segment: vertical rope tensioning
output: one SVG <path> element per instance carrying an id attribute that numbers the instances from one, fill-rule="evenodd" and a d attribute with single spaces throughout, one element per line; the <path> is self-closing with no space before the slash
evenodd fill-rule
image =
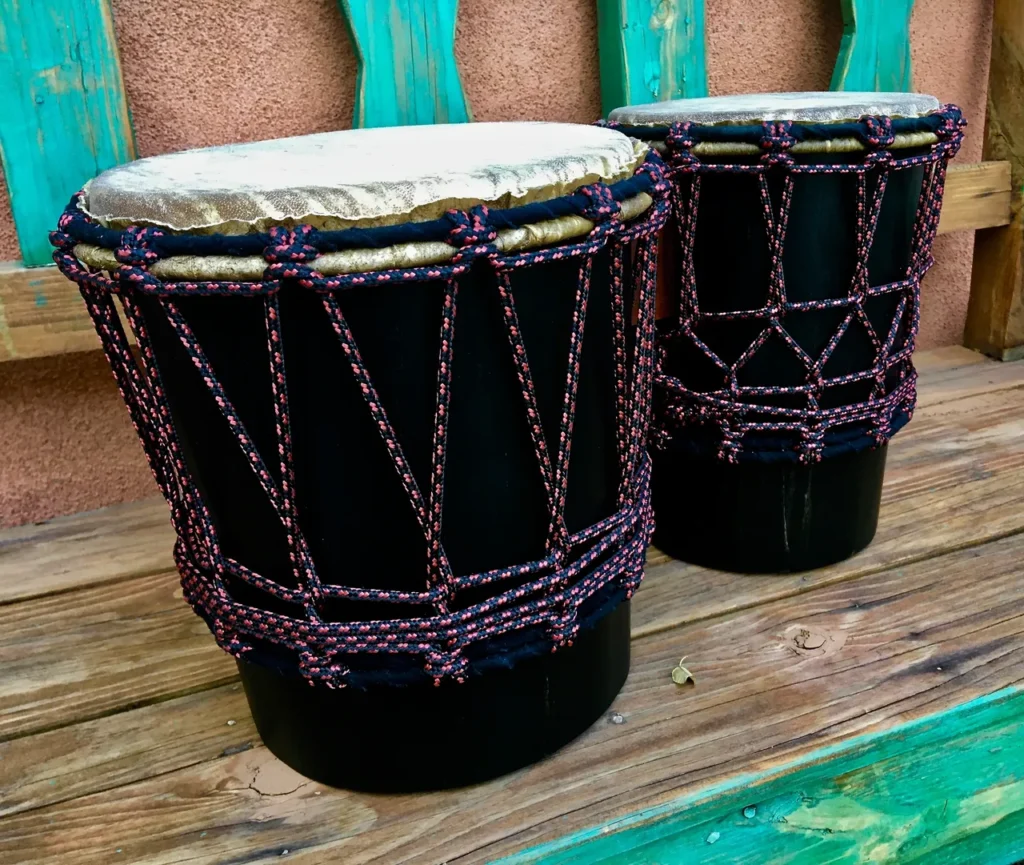
<path id="1" fill-rule="evenodd" d="M 219 644 L 234 655 L 259 659 L 259 646 L 270 642 L 291 651 L 297 671 L 311 682 L 337 688 L 358 680 L 345 659 L 353 655 L 409 655 L 420 660 L 402 680 L 462 681 L 473 669 L 465 648 L 540 625 L 542 635 L 518 651 L 553 650 L 569 644 L 584 623 L 579 610 L 591 599 L 629 597 L 639 580 L 652 527 L 648 488 L 649 462 L 642 451 L 654 362 L 653 324 L 656 235 L 667 218 L 668 188 L 656 159 L 639 170 L 656 202 L 642 219 L 626 225 L 610 188 L 600 183 L 581 190 L 581 213 L 595 228 L 577 243 L 503 256 L 495 243 L 498 234 L 485 207 L 450 213 L 449 243 L 457 249 L 450 264 L 325 278 L 316 268 L 319 234 L 309 226 L 271 229 L 267 234 L 265 279 L 255 282 L 163 282 L 151 273 L 164 234 L 156 229 L 128 229 L 117 237 L 118 272 L 110 276 L 82 265 L 73 253 L 79 234 L 93 240 L 102 233 L 73 203 L 53 236 L 56 263 L 80 286 L 159 485 L 169 503 L 178 537 L 175 553 L 187 599 L 210 626 Z M 281 290 L 316 292 L 423 533 L 426 572 L 422 591 L 374 589 L 323 582 L 300 527 L 280 294 Z M 453 575 L 443 544 L 443 506 L 459 277 L 476 265 L 492 271 L 550 515 L 545 558 L 480 574 Z M 216 529 L 182 456 L 152 342 L 137 299 L 148 295 L 190 359 L 285 532 L 294 588 L 280 583 L 223 554 Z M 341 308 L 340 293 L 351 288 L 398 281 L 442 283 L 443 289 L 429 489 L 421 491 Z M 609 247 L 615 372 L 616 449 L 622 474 L 615 513 L 570 535 L 564 518 L 583 342 L 596 254 Z M 177 296 L 262 296 L 268 356 L 279 481 L 257 447 L 176 300 Z M 552 460 L 544 434 L 513 295 L 514 275 L 522 269 L 575 258 L 578 268 L 557 447 Z M 388 618 L 385 605 L 369 620 L 327 621 L 321 604 L 336 597 L 380 604 L 429 604 L 434 614 L 410 619 Z M 634 245 L 638 252 L 632 272 L 640 306 L 631 365 L 626 354 L 625 257 Z M 228 577 L 301 608 L 302 618 L 244 604 L 232 597 Z M 137 365 L 113 306 L 113 295 L 120 295 L 141 352 Z M 493 585 L 491 596 L 461 609 L 452 601 L 460 590 Z M 396 681 L 387 665 L 379 671 L 361 669 L 359 682 Z M 487 657 L 472 662 L 486 669 Z"/>
<path id="2" fill-rule="evenodd" d="M 717 457 L 730 462 L 751 459 L 791 459 L 812 464 L 829 449 L 882 445 L 911 415 L 916 397 L 911 359 L 919 318 L 920 281 L 932 263 L 930 248 L 937 231 L 946 165 L 960 146 L 964 122 L 958 108 L 947 106 L 921 122 L 934 131 L 935 141 L 926 152 L 900 157 L 892 150 L 897 138 L 891 118 L 867 116 L 856 124 L 840 124 L 844 135 L 854 126 L 866 149 L 862 159 L 816 163 L 792 155 L 796 142 L 821 137 L 822 127 L 806 128 L 789 121 L 766 122 L 761 126 L 758 141 L 761 157 L 728 162 L 704 161 L 696 150 L 706 134 L 714 141 L 728 140 L 720 128 L 677 122 L 664 135 L 682 246 L 678 321 L 660 334 L 662 366 L 657 376 L 658 420 L 652 443 L 659 449 L 686 435 L 687 427 L 701 427 L 717 435 Z M 770 259 L 766 302 L 758 309 L 701 312 L 694 261 L 701 177 L 710 173 L 752 175 L 756 180 Z M 856 176 L 854 271 L 845 297 L 792 302 L 787 296 L 782 256 L 797 175 L 851 174 Z M 871 286 L 868 262 L 890 173 L 925 166 L 908 270 L 900 281 Z M 741 385 L 738 375 L 775 333 L 806 371 L 805 382 L 794 385 Z M 841 309 L 846 312 L 817 357 L 812 357 L 784 327 L 789 313 Z M 689 344 L 724 374 L 723 386 L 699 390 L 685 384 L 685 370 L 675 376 L 664 367 L 667 347 L 675 343 Z M 764 324 L 735 361 L 727 364 L 699 335 L 704 324 L 713 321 L 755 321 Z M 862 328 L 874 354 L 869 368 L 826 378 L 825 367 L 851 326 Z M 872 381 L 869 398 L 823 409 L 826 389 L 867 380 Z M 892 320 L 880 334 L 864 307 L 868 300 L 889 294 L 899 295 Z M 804 396 L 805 407 L 786 407 L 765 402 L 764 396 Z M 782 178 L 778 209 L 774 208 L 769 185 L 771 175 Z M 903 343 L 897 344 L 902 322 L 909 318 Z M 741 127 L 738 135 L 751 136 L 755 127 Z M 771 445 L 756 433 L 775 436 Z M 892 371 L 898 374 L 898 382 L 890 387 Z M 870 193 L 868 179 L 877 178 Z"/>

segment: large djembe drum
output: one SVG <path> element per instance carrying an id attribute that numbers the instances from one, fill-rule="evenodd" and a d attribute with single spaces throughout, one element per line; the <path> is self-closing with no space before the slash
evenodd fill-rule
<path id="1" fill-rule="evenodd" d="M 674 219 L 665 242 L 659 277 L 659 366 L 655 382 L 655 425 L 652 436 L 655 543 L 670 554 L 691 562 L 746 572 L 803 570 L 841 560 L 868 545 L 876 530 L 887 442 L 910 419 L 916 399 L 912 356 L 917 328 L 920 281 L 932 263 L 931 248 L 938 224 L 946 166 L 961 144 L 961 112 L 928 96 L 894 93 L 793 93 L 683 100 L 617 109 L 610 125 L 653 144 L 664 153 L 673 187 Z"/>
<path id="2" fill-rule="evenodd" d="M 343 132 L 196 151 L 141 160 L 106 172 L 72 200 L 53 236 L 58 266 L 80 287 L 158 482 L 170 505 L 185 596 L 238 665 L 257 729 L 272 751 L 300 772 L 326 783 L 377 790 L 430 789 L 475 782 L 532 762 L 577 736 L 605 710 L 626 678 L 629 659 L 629 599 L 641 577 L 651 524 L 645 439 L 654 362 L 654 274 L 658 235 L 670 208 L 660 160 L 639 143 L 609 129 L 555 124 L 481 124 Z M 133 349 L 119 319 L 123 313 L 139 346 Z"/>

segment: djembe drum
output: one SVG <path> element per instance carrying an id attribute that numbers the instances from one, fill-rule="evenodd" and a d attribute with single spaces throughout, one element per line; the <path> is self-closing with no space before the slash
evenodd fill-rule
<path id="1" fill-rule="evenodd" d="M 308 777 L 340 786 L 391 791 L 439 788 L 479 781 L 539 759 L 578 735 L 606 709 L 626 678 L 629 659 L 629 598 L 641 577 L 651 524 L 645 439 L 653 365 L 655 240 L 670 209 L 660 159 L 621 133 L 594 127 L 523 123 L 349 131 L 161 156 L 110 169 L 72 200 L 53 236 L 58 266 L 79 285 L 177 529 L 176 559 L 187 599 L 237 663 L 257 728 L 271 751 Z M 117 297 L 139 346 L 134 352 L 120 324 Z"/>
<path id="2" fill-rule="evenodd" d="M 674 215 L 659 272 L 659 367 L 656 377 L 652 491 L 657 528 L 654 542 L 668 553 L 691 562 L 743 572 L 804 570 L 841 560 L 868 545 L 876 530 L 888 440 L 910 419 L 916 396 L 912 355 L 917 328 L 920 281 L 932 263 L 931 248 L 938 224 L 946 165 L 961 143 L 963 121 L 959 110 L 918 94 L 796 93 L 683 100 L 618 109 L 611 114 L 612 126 L 652 143 L 664 153 L 673 187 Z"/>

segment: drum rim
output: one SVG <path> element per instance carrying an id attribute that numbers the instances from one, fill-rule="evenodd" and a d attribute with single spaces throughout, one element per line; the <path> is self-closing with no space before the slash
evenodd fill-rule
<path id="1" fill-rule="evenodd" d="M 688 149 L 696 156 L 752 156 L 761 154 L 763 137 L 767 128 L 779 128 L 793 139 L 787 152 L 794 154 L 854 154 L 878 149 L 880 145 L 876 138 L 883 126 L 892 132 L 892 138 L 883 145 L 888 150 L 914 149 L 934 145 L 941 139 L 943 128 L 953 113 L 959 119 L 960 111 L 951 105 L 944 105 L 926 114 L 915 117 L 890 118 L 879 115 L 864 115 L 860 119 L 814 123 L 798 121 L 695 123 L 686 122 L 639 124 L 627 124 L 614 121 L 601 121 L 602 124 L 644 141 L 661 154 L 671 149 L 666 140 L 671 134 L 684 132 L 691 143 Z"/>
<path id="2" fill-rule="evenodd" d="M 912 91 L 894 92 L 859 91 L 820 91 L 781 91 L 760 93 L 724 94 L 713 96 L 667 100 L 622 106 L 610 112 L 609 120 L 632 126 L 665 125 L 672 122 L 691 122 L 695 125 L 712 126 L 738 126 L 768 122 L 787 122 L 809 124 L 830 124 L 854 121 L 864 116 L 888 116 L 893 118 L 912 119 L 924 117 L 941 109 L 941 101 L 930 94 Z M 764 112 L 767 116 L 786 112 L 787 105 L 769 107 L 768 103 L 774 99 L 778 104 L 796 100 L 800 98 L 828 97 L 836 102 L 846 101 L 847 105 L 832 105 L 835 111 L 851 110 L 851 114 L 824 119 L 809 117 L 754 116 L 755 112 L 738 110 L 731 116 L 725 116 L 725 109 L 717 110 L 706 108 L 710 103 L 762 98 L 766 101 Z M 921 103 L 921 108 L 913 113 L 863 109 L 868 108 L 884 109 L 887 102 L 894 108 L 915 101 Z M 802 108 L 791 108 L 791 113 L 813 113 L 815 109 L 806 105 Z M 828 110 L 827 101 L 823 99 L 817 110 Z M 632 119 L 620 119 L 627 114 L 632 115 Z M 859 110 L 852 114 L 852 109 L 858 106 Z M 709 115 L 722 115 L 712 119 Z"/>
<path id="3" fill-rule="evenodd" d="M 258 282 L 266 278 L 269 252 L 279 243 L 274 232 L 302 234 L 303 260 L 325 277 L 398 270 L 455 263 L 463 256 L 468 226 L 458 227 L 464 222 L 474 224 L 472 231 L 488 235 L 473 244 L 488 243 L 490 253 L 508 255 L 547 247 L 588 236 L 609 220 L 632 223 L 651 210 L 663 181 L 664 163 L 650 150 L 645 161 L 630 178 L 609 185 L 601 182 L 580 187 L 571 194 L 502 211 L 479 206 L 467 211 L 449 211 L 442 219 L 391 226 L 322 231 L 305 226 L 282 225 L 265 232 L 237 235 L 177 233 L 143 225 L 120 230 L 101 226 L 81 208 L 81 193 L 76 195 L 66 209 L 54 244 L 69 248 L 79 263 L 111 275 L 122 271 L 122 254 L 138 233 L 146 234 L 147 272 L 157 280 Z"/>

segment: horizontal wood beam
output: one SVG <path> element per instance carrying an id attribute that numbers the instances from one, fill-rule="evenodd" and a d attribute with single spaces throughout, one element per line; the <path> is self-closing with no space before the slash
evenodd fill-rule
<path id="1" fill-rule="evenodd" d="M 964 344 L 1005 361 L 1024 357 L 1024 100 L 1020 97 L 1024 82 L 1024 5 L 1018 0 L 996 0 L 994 7 L 992 48 L 983 151 L 983 158 L 1005 160 L 1011 165 L 1012 221 L 1004 227 L 980 231 L 975 242 L 971 290 L 964 335 Z"/>
<path id="2" fill-rule="evenodd" d="M 1011 218 L 1011 178 L 1010 163 L 1003 161 L 988 161 L 977 163 L 952 166 L 948 172 L 939 227 L 939 233 L 945 233 L 963 230 L 974 230 L 1009 225 Z"/>
<path id="3" fill-rule="evenodd" d="M 0 361 L 48 356 L 100 348 L 100 344 L 75 285 L 67 280 L 54 268 L 25 268 L 16 263 L 0 263 Z M 1007 162 L 984 162 L 951 167 L 947 178 L 945 196 L 939 232 L 947 232 L 1007 225 L 1010 220 L 1010 168 Z"/>

